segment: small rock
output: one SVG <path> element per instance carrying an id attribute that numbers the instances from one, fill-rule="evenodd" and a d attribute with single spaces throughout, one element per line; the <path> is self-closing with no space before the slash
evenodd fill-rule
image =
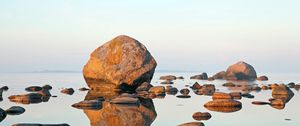
<path id="1" fill-rule="evenodd" d="M 32 86 L 25 88 L 26 91 L 33 92 L 37 92 L 42 90 L 43 88 L 39 86 Z"/>
<path id="2" fill-rule="evenodd" d="M 1 122 L 5 119 L 7 115 L 5 111 L 1 108 L 0 109 L 0 122 Z"/>
<path id="3" fill-rule="evenodd" d="M 298 91 L 300 88 L 300 84 L 298 84 L 294 86 L 294 89 Z"/>
<path id="4" fill-rule="evenodd" d="M 176 93 L 177 95 L 178 89 L 176 87 L 168 86 L 164 89 L 167 89 L 165 91 L 169 94 L 175 95 Z"/>
<path id="5" fill-rule="evenodd" d="M 100 100 L 84 100 L 86 101 L 82 101 L 78 103 L 73 104 L 72 107 L 74 107 L 80 109 L 100 109 L 102 106 L 102 101 Z"/>
<path id="6" fill-rule="evenodd" d="M 37 103 L 42 102 L 42 97 L 43 97 L 41 94 L 37 93 L 28 93 L 30 94 L 20 95 L 13 95 L 8 97 L 8 98 L 10 101 L 24 104 Z"/>
<path id="7" fill-rule="evenodd" d="M 198 112 L 194 113 L 192 117 L 194 117 L 192 118 L 198 121 L 205 120 L 209 120 L 211 118 L 211 114 L 207 112 Z"/>
<path id="8" fill-rule="evenodd" d="M 26 110 L 22 107 L 18 106 L 14 106 L 10 107 L 10 108 L 6 110 L 7 115 L 19 115 L 24 113 L 25 111 Z"/>
<path id="9" fill-rule="evenodd" d="M 206 126 L 201 122 L 190 122 L 186 123 L 178 125 L 179 126 Z"/>
<path id="10" fill-rule="evenodd" d="M 241 97 L 250 98 L 250 99 L 254 98 L 254 95 L 248 94 L 250 93 L 246 93 L 241 95 L 243 96 Z"/>
<path id="11" fill-rule="evenodd" d="M 7 91 L 9 89 L 8 86 L 4 86 L 0 88 L 1 89 L 5 91 Z"/>
<path id="12" fill-rule="evenodd" d="M 175 83 L 169 80 L 167 80 L 160 83 L 163 84 L 173 84 Z"/>
<path id="13" fill-rule="evenodd" d="M 150 83 L 146 82 L 144 82 L 138 87 L 137 87 L 135 91 L 138 92 L 143 91 L 147 91 L 152 87 L 153 87 Z"/>
<path id="14" fill-rule="evenodd" d="M 219 99 L 211 101 L 210 101 L 205 104 L 204 103 L 204 107 L 241 107 L 242 105 L 242 103 L 241 102 L 230 99 Z"/>
<path id="15" fill-rule="evenodd" d="M 291 88 L 294 88 L 296 84 L 293 82 L 291 82 L 287 85 Z"/>
<path id="16" fill-rule="evenodd" d="M 241 92 L 230 92 L 229 95 L 232 96 L 233 99 L 241 99 L 242 96 L 240 95 L 242 95 Z"/>
<path id="17" fill-rule="evenodd" d="M 161 75 L 160 80 L 176 80 L 178 78 L 175 76 L 171 75 L 165 75 L 167 76 L 162 76 Z"/>
<path id="18" fill-rule="evenodd" d="M 201 89 L 198 90 L 197 93 L 205 95 L 209 95 L 209 96 L 213 94 L 214 93 L 216 89 L 215 90 L 215 85 L 211 84 L 204 84 Z"/>
<path id="19" fill-rule="evenodd" d="M 272 95 L 294 95 L 294 93 L 290 90 L 291 89 L 286 86 L 282 84 L 283 85 L 276 86 L 273 88 L 272 89 Z"/>
<path id="20" fill-rule="evenodd" d="M 155 87 L 151 87 L 149 90 L 150 93 L 159 94 L 165 94 L 165 87 L 163 86 L 153 86 Z"/>
<path id="21" fill-rule="evenodd" d="M 83 87 L 78 90 L 80 91 L 86 91 L 90 89 Z"/>
<path id="22" fill-rule="evenodd" d="M 259 101 L 253 101 L 252 104 L 257 105 L 266 105 L 271 103 Z"/>
<path id="23" fill-rule="evenodd" d="M 180 93 L 183 95 L 188 95 L 190 92 L 190 90 L 186 88 L 182 89 L 181 88 Z"/>
<path id="24" fill-rule="evenodd" d="M 206 80 L 211 81 L 213 81 L 216 80 L 212 77 L 210 77 Z"/>
<path id="25" fill-rule="evenodd" d="M 235 87 L 236 85 L 234 83 L 230 82 L 226 83 L 224 83 L 223 86 L 226 87 Z"/>
<path id="26" fill-rule="evenodd" d="M 61 93 L 72 95 L 74 93 L 74 89 L 72 88 L 66 88 L 62 90 L 61 89 Z"/>
<path id="27" fill-rule="evenodd" d="M 185 78 L 182 76 L 178 76 L 180 77 L 177 77 L 175 78 L 181 80 Z"/>
<path id="28" fill-rule="evenodd" d="M 52 86 L 48 85 L 44 85 L 42 88 L 46 90 L 51 90 L 52 88 Z"/>
<path id="29" fill-rule="evenodd" d="M 197 82 L 195 82 L 192 86 L 191 88 L 194 90 L 197 89 L 201 89 L 203 87 Z"/>
<path id="30" fill-rule="evenodd" d="M 138 104 L 139 103 L 139 99 L 134 97 L 117 97 L 112 99 L 111 98 L 110 103 L 115 104 Z"/>
<path id="31" fill-rule="evenodd" d="M 268 77 L 266 76 L 261 76 L 257 78 L 257 80 L 262 81 L 267 81 L 268 79 Z"/>
<path id="32" fill-rule="evenodd" d="M 263 90 L 268 90 L 269 89 L 267 85 L 266 87 L 265 85 L 260 88 Z"/>
<path id="33" fill-rule="evenodd" d="M 175 97 L 180 98 L 191 98 L 191 96 L 189 95 L 178 95 Z"/>
<path id="34" fill-rule="evenodd" d="M 207 73 L 203 73 L 199 75 L 195 75 L 189 78 L 192 79 L 205 80 L 209 79 L 208 78 L 208 77 Z"/>
<path id="35" fill-rule="evenodd" d="M 215 92 L 213 95 L 212 99 L 214 100 L 219 99 L 233 99 L 232 96 L 226 93 L 220 92 Z"/>
<path id="36" fill-rule="evenodd" d="M 281 110 L 285 108 L 285 102 L 281 99 L 274 99 L 276 100 L 272 100 L 270 104 L 272 107 L 277 109 Z"/>

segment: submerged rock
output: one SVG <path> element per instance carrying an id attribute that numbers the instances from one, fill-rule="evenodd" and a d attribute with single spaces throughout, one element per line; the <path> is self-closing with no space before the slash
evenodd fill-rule
<path id="1" fill-rule="evenodd" d="M 78 91 L 88 91 L 90 89 L 83 87 L 78 89 L 80 90 Z"/>
<path id="2" fill-rule="evenodd" d="M 78 103 L 73 104 L 72 107 L 74 107 L 80 109 L 101 109 L 102 105 L 102 100 L 94 99 L 96 100 L 85 100 Z"/>
<path id="3" fill-rule="evenodd" d="M 182 89 L 181 88 L 180 93 L 183 95 L 188 95 L 190 92 L 190 90 L 186 88 Z"/>
<path id="4" fill-rule="evenodd" d="M 1 122 L 5 119 L 7 115 L 5 111 L 1 108 L 0 109 L 0 122 Z"/>
<path id="5" fill-rule="evenodd" d="M 198 121 L 205 120 L 209 120 L 211 118 L 211 114 L 207 112 L 198 112 L 194 113 L 192 117 L 194 117 L 192 118 Z"/>
<path id="6" fill-rule="evenodd" d="M 103 83 L 88 83 L 88 86 L 92 89 L 96 88 L 101 86 L 97 84 L 106 84 L 112 88 L 117 88 L 123 90 L 135 90 L 138 86 L 144 82 L 150 82 L 152 78 L 157 64 L 155 60 L 145 46 L 138 41 L 130 37 L 123 35 L 121 35 L 106 43 L 95 50 L 90 56 L 88 63 L 84 66 L 83 73 L 85 79 L 89 81 L 89 79 L 101 82 Z"/>
<path id="7" fill-rule="evenodd" d="M 268 79 L 268 77 L 266 76 L 261 76 L 257 78 L 257 80 L 262 81 L 267 81 Z"/>
<path id="8" fill-rule="evenodd" d="M 179 126 L 206 126 L 201 122 L 190 122 L 186 123 L 178 125 Z"/>
<path id="9" fill-rule="evenodd" d="M 226 82 L 228 83 L 225 83 L 221 86 L 228 87 L 235 87 L 236 85 L 235 84 L 231 82 Z"/>
<path id="10" fill-rule="evenodd" d="M 8 98 L 10 101 L 24 104 L 37 103 L 38 103 L 42 102 L 42 98 L 43 96 L 41 94 L 37 93 L 28 93 L 30 94 L 18 95 L 13 95 L 8 97 Z"/>
<path id="11" fill-rule="evenodd" d="M 160 83 L 163 84 L 173 84 L 175 83 L 169 80 L 167 80 Z"/>
<path id="12" fill-rule="evenodd" d="M 9 115 L 19 115 L 24 113 L 25 111 L 26 110 L 22 107 L 18 106 L 14 106 L 10 107 L 10 108 L 6 110 L 6 113 Z"/>
<path id="13" fill-rule="evenodd" d="M 32 86 L 25 88 L 26 91 L 33 92 L 37 92 L 42 90 L 43 88 L 39 86 Z"/>
<path id="14" fill-rule="evenodd" d="M 74 89 L 72 88 L 66 88 L 62 90 L 61 89 L 61 93 L 72 95 L 74 93 Z"/>
<path id="15" fill-rule="evenodd" d="M 191 96 L 189 95 L 178 95 L 175 97 L 180 98 L 191 98 Z"/>
<path id="16" fill-rule="evenodd" d="M 161 75 L 160 80 L 170 80 L 168 81 L 176 80 L 178 78 L 176 76 L 172 75 L 164 75 L 166 76 L 162 76 Z"/>
<path id="17" fill-rule="evenodd" d="M 254 67 L 247 63 L 242 61 L 238 62 L 237 63 L 232 65 L 227 68 L 226 73 L 226 79 L 229 80 L 255 80 L 257 77 L 256 72 L 254 68 Z"/>
<path id="18" fill-rule="evenodd" d="M 253 101 L 252 104 L 257 105 L 266 105 L 271 104 L 269 102 L 257 101 Z"/>
<path id="19" fill-rule="evenodd" d="M 195 75 L 189 78 L 192 79 L 205 80 L 209 79 L 208 78 L 208 77 L 207 73 L 203 73 L 199 75 Z"/>

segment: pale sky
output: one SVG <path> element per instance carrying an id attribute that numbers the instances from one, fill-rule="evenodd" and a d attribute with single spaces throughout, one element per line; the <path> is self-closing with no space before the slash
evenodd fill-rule
<path id="1" fill-rule="evenodd" d="M 157 70 L 213 72 L 224 70 L 227 66 L 240 60 L 244 60 L 255 67 L 258 73 L 279 72 L 300 72 L 300 1 L 296 0 L 175 0 L 87 0 L 0 0 L 0 72 L 25 72 L 47 70 L 61 70 L 80 71 L 94 49 L 118 35 L 124 34 L 135 38 L 145 45 L 158 62 Z"/>

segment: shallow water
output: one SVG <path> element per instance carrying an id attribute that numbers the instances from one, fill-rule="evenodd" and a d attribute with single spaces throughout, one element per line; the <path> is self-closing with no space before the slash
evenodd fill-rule
<path id="1" fill-rule="evenodd" d="M 83 126 L 90 125 L 90 121 L 86 114 L 82 110 L 71 107 L 71 105 L 85 99 L 87 92 L 82 91 L 78 91 L 79 88 L 87 86 L 83 78 L 81 73 L 21 73 L 17 74 L 13 73 L 9 73 L 5 74 L 0 74 L 0 86 L 8 85 L 9 90 L 3 93 L 3 100 L 0 104 L 1 109 L 7 109 L 12 106 L 18 105 L 23 107 L 27 110 L 23 114 L 14 116 L 7 116 L 0 124 L 2 126 L 8 126 L 17 123 L 48 123 L 53 124 L 62 123 L 66 123 L 72 126 Z M 154 106 L 157 115 L 152 125 L 155 126 L 173 126 L 184 123 L 195 121 L 192 117 L 193 113 L 198 112 L 209 112 L 212 116 L 212 118 L 206 121 L 201 121 L 207 126 L 231 126 L 236 125 L 245 126 L 262 125 L 285 126 L 298 126 L 300 122 L 300 109 L 297 107 L 300 105 L 299 96 L 299 91 L 292 89 L 295 95 L 286 105 L 284 109 L 282 110 L 275 109 L 268 105 L 259 106 L 251 104 L 252 101 L 268 101 L 268 99 L 272 97 L 270 90 L 257 92 L 250 92 L 256 97 L 253 99 L 243 98 L 240 100 L 242 103 L 242 109 L 236 112 L 228 113 L 224 113 L 207 110 L 203 105 L 207 102 L 211 100 L 211 96 L 195 95 L 192 91 L 190 94 L 192 97 L 188 99 L 175 98 L 177 96 L 169 95 L 162 99 L 153 99 Z M 49 83 L 53 88 L 50 93 L 59 97 L 51 97 L 48 102 L 44 102 L 36 104 L 31 104 L 27 105 L 11 102 L 6 98 L 11 95 L 29 93 L 24 90 L 26 87 L 34 85 L 41 86 Z M 224 92 L 230 92 L 237 89 L 230 89 L 220 86 L 226 81 L 206 81 L 190 80 L 189 77 L 198 73 L 178 72 L 174 73 L 156 72 L 152 81 L 152 85 L 161 85 L 158 79 L 161 75 L 169 75 L 184 76 L 186 80 L 176 80 L 173 86 L 179 89 L 185 88 L 185 85 L 191 85 L 196 81 L 197 81 L 201 84 L 215 84 L 218 90 Z M 257 84 L 284 83 L 294 82 L 299 83 L 300 81 L 300 74 L 271 74 L 267 74 L 271 81 L 261 82 L 253 82 Z M 71 87 L 75 89 L 75 93 L 72 95 L 68 95 L 60 93 L 60 89 Z M 289 121 L 284 119 L 292 119 Z"/>

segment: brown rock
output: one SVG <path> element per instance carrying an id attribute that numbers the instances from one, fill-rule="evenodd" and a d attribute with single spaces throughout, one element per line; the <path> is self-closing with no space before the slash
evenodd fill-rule
<path id="1" fill-rule="evenodd" d="M 189 89 L 185 88 L 183 89 L 181 89 L 180 92 L 182 95 L 188 95 L 190 93 Z"/>
<path id="2" fill-rule="evenodd" d="M 73 104 L 72 107 L 74 107 L 80 109 L 94 109 L 98 110 L 96 109 L 101 109 L 102 105 L 102 101 L 100 100 L 94 99 L 96 100 L 85 100 L 78 103 Z"/>
<path id="3" fill-rule="evenodd" d="M 176 80 L 178 78 L 176 76 L 172 75 L 164 75 L 166 76 L 162 76 L 161 75 L 160 80 Z"/>
<path id="4" fill-rule="evenodd" d="M 266 105 L 271 103 L 268 102 L 256 101 L 253 101 L 252 104 L 257 105 Z"/>
<path id="5" fill-rule="evenodd" d="M 233 99 L 232 96 L 226 93 L 220 92 L 215 92 L 213 95 L 212 99 L 214 100 L 219 99 Z"/>
<path id="6" fill-rule="evenodd" d="M 224 71 L 222 71 L 217 73 L 212 77 L 215 79 L 225 79 L 226 77 L 226 72 Z"/>
<path id="7" fill-rule="evenodd" d="M 165 94 L 165 87 L 163 86 L 153 86 L 155 87 L 151 87 L 149 90 L 150 93 L 159 94 Z"/>
<path id="8" fill-rule="evenodd" d="M 180 77 L 176 77 L 176 79 L 181 80 L 185 78 L 182 76 L 178 76 Z"/>
<path id="9" fill-rule="evenodd" d="M 198 92 L 199 94 L 208 95 L 210 96 L 211 95 L 215 92 L 215 85 L 211 84 L 204 84 L 201 89 L 198 90 Z"/>
<path id="10" fill-rule="evenodd" d="M 91 80 L 96 80 L 104 83 L 97 83 L 99 84 L 109 84 L 106 86 L 112 86 L 112 88 L 118 88 L 124 90 L 135 90 L 138 86 L 144 82 L 150 82 L 152 78 L 157 64 L 155 60 L 145 46 L 138 41 L 130 37 L 123 35 L 121 35 L 106 43 L 98 48 L 91 54 L 88 62 L 85 66 L 83 70 L 83 74 L 86 80 L 93 79 Z M 95 85 L 96 83 L 88 83 L 88 86 L 92 89 L 99 87 L 99 85 Z"/>
<path id="11" fill-rule="evenodd" d="M 189 95 L 178 95 L 175 97 L 180 98 L 191 98 L 191 96 Z"/>
<path id="12" fill-rule="evenodd" d="M 83 87 L 78 89 L 80 90 L 78 91 L 88 91 L 90 89 Z"/>
<path id="13" fill-rule="evenodd" d="M 209 120 L 211 118 L 211 114 L 207 112 L 198 112 L 194 113 L 192 117 L 194 117 L 192 118 L 198 121 L 205 120 Z"/>
<path id="14" fill-rule="evenodd" d="M 272 95 L 294 95 L 294 93 L 290 90 L 291 89 L 286 86 L 282 84 L 283 85 L 275 86 L 272 88 Z"/>
<path id="15" fill-rule="evenodd" d="M 204 107 L 241 107 L 242 105 L 242 103 L 241 102 L 230 99 L 218 99 L 216 100 L 210 101 L 205 104 Z"/>
<path id="16" fill-rule="evenodd" d="M 236 85 L 235 84 L 231 82 L 226 82 L 228 83 L 225 83 L 221 86 L 228 87 L 235 87 Z"/>
<path id="17" fill-rule="evenodd" d="M 230 92 L 229 95 L 232 96 L 233 99 L 241 99 L 242 95 L 241 97 L 241 92 Z"/>
<path id="18" fill-rule="evenodd" d="M 44 85 L 42 88 L 45 90 L 51 90 L 52 88 L 52 86 L 48 85 Z"/>
<path id="19" fill-rule="evenodd" d="M 209 79 L 208 78 L 208 77 L 207 73 L 203 73 L 199 75 L 195 75 L 189 78 L 192 79 L 205 80 Z"/>
<path id="20" fill-rule="evenodd" d="M 37 103 L 38 103 L 42 102 L 42 98 L 43 96 L 41 94 L 37 93 L 28 93 L 30 94 L 18 95 L 13 95 L 8 97 L 10 101 L 24 104 Z"/>
<path id="21" fill-rule="evenodd" d="M 246 63 L 242 61 L 239 62 L 228 67 L 227 71 L 226 72 L 226 79 L 229 80 L 255 80 L 257 77 L 255 69 L 251 65 Z"/>
<path id="22" fill-rule="evenodd" d="M 280 110 L 285 108 L 285 102 L 281 99 L 275 99 L 270 101 L 272 102 L 270 104 L 273 108 L 280 109 Z"/>
<path id="23" fill-rule="evenodd" d="M 195 82 L 192 86 L 191 88 L 195 90 L 196 89 L 201 89 L 203 87 L 197 82 Z"/>
<path id="24" fill-rule="evenodd" d="M 135 91 L 137 92 L 142 91 L 147 91 L 152 87 L 153 87 L 150 83 L 146 82 L 142 83 L 139 87 L 137 87 Z"/>
<path id="25" fill-rule="evenodd" d="M 72 95 L 74 93 L 74 89 L 72 88 L 66 88 L 62 90 L 61 89 L 61 93 Z"/>

